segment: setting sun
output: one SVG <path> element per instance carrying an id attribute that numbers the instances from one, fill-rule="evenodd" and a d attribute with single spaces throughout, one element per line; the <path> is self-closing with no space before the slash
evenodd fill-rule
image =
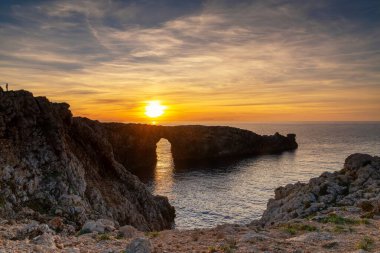
<path id="1" fill-rule="evenodd" d="M 166 108 L 166 106 L 160 105 L 162 104 L 158 101 L 149 101 L 148 104 L 145 109 L 145 113 L 148 117 L 153 118 L 159 117 L 159 116 L 163 115 Z"/>

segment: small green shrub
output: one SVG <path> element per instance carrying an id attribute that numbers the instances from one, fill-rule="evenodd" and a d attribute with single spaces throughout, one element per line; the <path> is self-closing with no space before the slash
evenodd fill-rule
<path id="1" fill-rule="evenodd" d="M 237 249 L 237 243 L 235 239 L 227 239 L 224 244 L 219 247 L 221 251 L 222 250 L 225 253 L 231 253 L 235 252 L 235 249 Z"/>
<path id="2" fill-rule="evenodd" d="M 367 251 L 371 250 L 373 246 L 374 242 L 375 241 L 371 238 L 367 236 L 365 236 L 365 237 L 360 240 L 362 241 L 359 241 L 357 245 L 357 249 L 361 249 Z"/>
<path id="3" fill-rule="evenodd" d="M 150 238 L 154 238 L 159 236 L 159 232 L 157 231 L 152 231 L 150 232 L 146 232 L 145 235 L 146 236 Z"/>
<path id="4" fill-rule="evenodd" d="M 208 247 L 208 253 L 213 253 L 217 252 L 217 248 L 213 246 L 209 246 L 211 247 Z"/>
<path id="5" fill-rule="evenodd" d="M 98 241 L 108 240 L 112 240 L 111 239 L 110 235 L 106 234 L 100 234 L 97 239 L 98 239 Z"/>
<path id="6" fill-rule="evenodd" d="M 119 232 L 116 237 L 116 239 L 124 239 L 124 236 L 122 232 Z"/>
<path id="7" fill-rule="evenodd" d="M 235 251 L 237 248 L 236 242 L 232 243 L 229 243 L 222 245 L 219 247 L 222 252 L 227 253 L 231 253 L 235 252 Z"/>
<path id="8" fill-rule="evenodd" d="M 2 196 L 0 196 L 0 208 L 3 208 L 5 206 L 6 202 L 5 198 Z"/>
<path id="9" fill-rule="evenodd" d="M 326 223 L 332 223 L 338 225 L 343 225 L 347 224 L 354 225 L 363 224 L 364 220 L 363 222 L 364 219 L 355 219 L 347 218 L 340 216 L 336 214 L 330 214 L 329 216 L 324 218 L 321 222 Z M 364 222 L 368 222 L 368 219 L 367 221 Z"/>
<path id="10" fill-rule="evenodd" d="M 344 226 L 340 225 L 336 225 L 333 231 L 336 233 L 342 233 L 346 231 L 346 228 Z"/>
<path id="11" fill-rule="evenodd" d="M 305 224 L 285 224 L 287 225 L 283 226 L 283 230 L 288 233 L 292 235 L 294 235 L 299 231 L 306 231 L 310 232 L 319 230 L 317 228 L 317 227 L 311 225 Z"/>

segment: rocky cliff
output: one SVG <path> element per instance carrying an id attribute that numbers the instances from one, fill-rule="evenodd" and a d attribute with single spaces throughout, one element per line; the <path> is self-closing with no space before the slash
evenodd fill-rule
<path id="1" fill-rule="evenodd" d="M 141 182 L 128 171 L 153 169 L 156 162 L 156 143 L 162 138 L 166 138 L 172 144 L 172 152 L 175 163 L 196 161 L 215 160 L 281 152 L 298 148 L 294 134 L 283 136 L 277 133 L 272 136 L 261 136 L 249 131 L 230 127 L 184 126 L 156 126 L 137 124 L 105 123 L 72 116 L 67 103 L 51 103 L 44 97 L 35 97 L 28 91 L 0 92 L 0 215 L 4 217 L 27 217 L 32 216 L 41 220 L 54 216 L 61 216 L 67 221 L 79 226 L 89 219 L 107 218 L 117 221 L 121 224 L 130 224 L 141 230 L 158 230 L 170 228 L 174 221 L 175 211 L 166 198 L 161 196 L 152 196 Z"/>
<path id="2" fill-rule="evenodd" d="M 275 190 L 275 198 L 268 201 L 267 208 L 262 217 L 261 223 L 268 225 L 284 222 L 297 218 L 304 218 L 333 207 L 345 207 L 349 208 L 356 207 L 361 209 L 365 213 L 364 217 L 370 217 L 380 214 L 380 157 L 375 157 L 365 154 L 353 154 L 346 159 L 342 170 L 333 173 L 327 172 L 316 178 L 312 178 L 308 183 L 302 183 L 290 184 L 284 187 L 280 187 Z"/>
<path id="3" fill-rule="evenodd" d="M 171 144 L 171 149 L 175 165 L 180 164 L 189 164 L 196 162 L 219 160 L 252 156 L 257 155 L 279 153 L 296 149 L 298 145 L 295 139 L 295 134 L 290 134 L 283 136 L 277 133 L 271 136 L 261 136 L 250 131 L 232 127 L 191 125 L 185 126 L 157 126 L 137 124 L 103 123 L 110 142 L 114 148 L 114 152 L 117 160 L 133 171 L 141 169 L 146 170 L 150 168 L 154 168 L 156 161 L 156 143 L 162 138 L 167 139 Z"/>
<path id="4" fill-rule="evenodd" d="M 30 217 L 37 219 L 43 219 L 52 216 L 61 216 L 68 222 L 78 226 L 84 223 L 87 219 L 108 218 L 115 220 L 121 224 L 130 224 L 141 230 L 159 230 L 169 228 L 173 225 L 175 213 L 174 209 L 165 197 L 151 195 L 143 184 L 122 165 L 115 160 L 113 149 L 108 139 L 108 134 L 99 122 L 72 117 L 68 104 L 51 103 L 45 97 L 35 97 L 27 91 L 17 91 L 0 93 L 0 215 L 5 218 Z"/>

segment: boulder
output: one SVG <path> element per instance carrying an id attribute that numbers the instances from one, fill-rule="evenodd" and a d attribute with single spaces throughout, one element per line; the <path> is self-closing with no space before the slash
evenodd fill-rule
<path id="1" fill-rule="evenodd" d="M 140 232 L 136 229 L 133 227 L 129 225 L 126 225 L 119 228 L 119 230 L 118 235 L 123 237 L 124 238 L 132 238 L 138 236 Z"/>
<path id="2" fill-rule="evenodd" d="M 96 221 L 90 220 L 86 222 L 83 226 L 81 230 L 83 231 L 94 232 L 102 233 L 111 232 L 115 230 L 115 225 L 113 221 L 106 219 L 99 219 Z"/>
<path id="3" fill-rule="evenodd" d="M 131 241 L 129 245 L 126 248 L 126 249 L 125 253 L 151 253 L 153 248 L 153 247 L 149 239 L 142 237 L 141 238 L 137 238 Z"/>
<path id="4" fill-rule="evenodd" d="M 21 240 L 27 239 L 32 239 L 40 235 L 44 234 L 48 234 L 53 235 L 55 232 L 49 228 L 50 227 L 46 224 L 40 224 L 36 221 L 33 221 L 28 224 L 17 231 L 16 238 L 14 239 Z"/>

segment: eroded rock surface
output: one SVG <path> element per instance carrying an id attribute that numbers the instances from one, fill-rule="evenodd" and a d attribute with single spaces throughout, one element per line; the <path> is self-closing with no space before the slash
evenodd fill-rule
<path id="1" fill-rule="evenodd" d="M 346 207 L 350 209 L 357 207 L 368 214 L 365 216 L 370 217 L 380 213 L 380 157 L 375 157 L 365 154 L 352 154 L 345 161 L 344 168 L 336 173 L 325 172 L 319 177 L 310 179 L 308 183 L 302 183 L 290 184 L 284 187 L 280 187 L 275 190 L 275 198 L 270 200 L 261 220 L 265 224 L 272 224 L 287 221 L 296 218 L 304 218 L 326 209 L 334 207 Z"/>
<path id="2" fill-rule="evenodd" d="M 46 222 L 52 217 L 57 216 L 79 228 L 86 220 L 93 219 L 106 218 L 117 221 L 121 225 L 129 224 L 141 230 L 160 230 L 171 227 L 174 220 L 174 209 L 168 202 L 167 198 L 159 196 L 152 196 L 145 186 L 121 164 L 115 160 L 112 146 L 109 142 L 105 130 L 99 122 L 78 118 L 73 118 L 67 103 L 52 103 L 43 97 L 34 97 L 28 91 L 0 92 L 0 216 L 4 218 L 23 218 L 28 217 Z"/>

